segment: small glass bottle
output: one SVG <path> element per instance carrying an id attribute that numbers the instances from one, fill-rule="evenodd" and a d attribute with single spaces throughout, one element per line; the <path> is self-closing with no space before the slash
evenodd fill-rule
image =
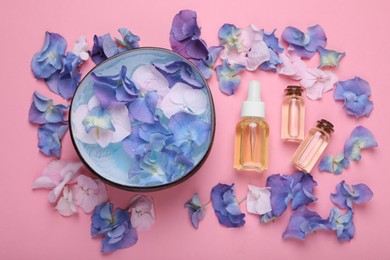
<path id="1" fill-rule="evenodd" d="M 330 139 L 330 135 L 334 130 L 332 124 L 326 120 L 322 119 L 317 122 L 317 126 L 311 129 L 305 139 L 300 144 L 293 156 L 291 162 L 296 168 L 307 173 L 309 173 L 312 169 L 327 146 Z"/>
<path id="2" fill-rule="evenodd" d="M 242 106 L 241 117 L 242 119 L 237 123 L 235 137 L 234 164 L 234 168 L 240 170 L 252 170 L 260 172 L 268 168 L 268 146 L 269 126 L 264 120 L 265 110 L 265 106 L 260 97 L 260 83 L 254 80 L 249 83 L 248 96 L 247 100 L 243 102 Z"/>
<path id="3" fill-rule="evenodd" d="M 281 135 L 281 139 L 286 141 L 299 142 L 303 140 L 304 136 L 304 128 L 305 108 L 305 104 L 303 99 L 301 95 L 303 91 L 302 87 L 298 86 L 288 86 L 285 90 L 285 96 L 283 100 L 282 107 L 282 112 Z"/>

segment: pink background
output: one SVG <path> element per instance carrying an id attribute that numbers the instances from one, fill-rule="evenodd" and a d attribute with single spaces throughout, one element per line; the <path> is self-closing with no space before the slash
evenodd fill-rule
<path id="1" fill-rule="evenodd" d="M 197 0 L 177 1 L 60 1 L 5 1 L 0 11 L 1 42 L 0 47 L 2 60 L 0 68 L 2 82 L 0 99 L 1 137 L 1 183 L 0 259 L 94 259 L 115 257 L 119 259 L 370 259 L 390 259 L 389 217 L 390 211 L 389 195 L 390 176 L 385 161 L 390 155 L 389 116 L 390 75 L 388 66 L 390 33 L 390 4 L 387 0 L 367 1 L 290 1 L 201 1 Z M 187 210 L 183 209 L 184 203 L 197 191 L 204 202 L 208 201 L 210 189 L 219 182 L 236 184 L 237 198 L 245 197 L 248 183 L 263 187 L 267 176 L 276 173 L 293 173 L 293 168 L 288 164 L 296 145 L 282 143 L 279 137 L 281 103 L 283 90 L 291 82 L 275 74 L 258 71 L 254 73 L 246 72 L 236 95 L 228 97 L 219 92 L 215 74 L 209 82 L 214 96 L 217 118 L 217 127 L 214 145 L 208 159 L 200 171 L 188 181 L 170 189 L 146 194 L 154 198 L 157 214 L 157 222 L 149 232 L 139 233 L 139 241 L 135 246 L 104 257 L 100 252 L 100 239 L 90 239 L 90 216 L 83 213 L 67 218 L 61 217 L 47 200 L 48 190 L 32 191 L 31 185 L 51 159 L 40 154 L 37 148 L 37 128 L 28 123 L 27 116 L 32 94 L 36 90 L 61 102 L 43 83 L 35 80 L 30 70 L 30 62 L 33 54 L 42 47 L 45 31 L 59 32 L 68 40 L 70 49 L 78 35 L 85 34 L 91 44 L 94 33 L 101 35 L 108 32 L 118 37 L 117 28 L 126 27 L 141 37 L 141 46 L 156 46 L 169 48 L 169 32 L 173 16 L 180 10 L 187 8 L 197 11 L 199 24 L 202 28 L 202 37 L 210 46 L 218 44 L 217 31 L 223 23 L 233 23 L 242 28 L 252 23 L 269 31 L 277 28 L 278 37 L 286 26 L 291 25 L 302 29 L 318 23 L 323 27 L 328 38 L 328 48 L 347 52 L 336 73 L 342 81 L 358 75 L 371 83 L 375 108 L 371 116 L 357 121 L 342 110 L 342 102 L 334 102 L 331 91 L 318 102 L 307 101 L 306 131 L 313 126 L 317 119 L 326 118 L 335 124 L 335 132 L 326 153 L 335 155 L 342 150 L 344 142 L 354 127 L 360 124 L 372 130 L 379 143 L 380 148 L 364 151 L 361 162 L 354 162 L 340 177 L 318 172 L 317 166 L 312 173 L 319 185 L 314 191 L 319 200 L 309 207 L 326 217 L 333 206 L 328 197 L 342 179 L 353 184 L 364 182 L 375 192 L 372 202 L 355 207 L 356 237 L 350 242 L 340 244 L 333 232 L 320 232 L 309 236 L 307 241 L 282 240 L 281 236 L 291 214 L 290 209 L 274 223 L 260 224 L 256 215 L 247 214 L 245 227 L 231 230 L 220 225 L 210 205 L 198 231 L 189 222 Z M 266 103 L 266 119 L 270 126 L 270 153 L 269 170 L 262 174 L 237 172 L 232 168 L 234 127 L 239 118 L 241 102 L 246 94 L 246 84 L 252 79 L 259 79 L 263 87 L 263 98 Z M 110 199 L 116 206 L 125 207 L 134 193 L 109 188 Z M 63 159 L 78 160 L 74 150 L 68 133 L 63 141 Z M 93 65 L 89 60 L 83 69 L 84 75 Z M 317 54 L 310 63 L 311 67 L 318 66 Z M 241 203 L 241 208 L 245 213 L 245 205 Z"/>

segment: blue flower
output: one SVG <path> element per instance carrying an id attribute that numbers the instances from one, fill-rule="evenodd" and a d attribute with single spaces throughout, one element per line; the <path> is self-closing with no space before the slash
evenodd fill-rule
<path id="1" fill-rule="evenodd" d="M 352 132 L 349 138 L 345 143 L 344 147 L 344 151 L 345 157 L 351 160 L 360 160 L 361 158 L 361 153 L 360 155 L 361 150 L 365 148 L 375 147 L 379 146 L 373 135 L 368 129 L 362 126 L 357 126 Z"/>
<path id="2" fill-rule="evenodd" d="M 337 175 L 342 173 L 342 171 L 350 165 L 350 163 L 348 159 L 344 157 L 344 153 L 341 153 L 334 158 L 331 154 L 322 158 L 320 162 L 318 167 L 320 171 L 323 171 L 331 173 L 338 174 Z"/>
<path id="3" fill-rule="evenodd" d="M 275 33 L 276 29 L 271 32 L 264 32 L 263 39 L 264 41 L 271 50 L 276 53 L 281 53 L 285 50 L 280 46 L 279 41 L 279 40 L 275 35 Z"/>
<path id="4" fill-rule="evenodd" d="M 65 134 L 68 128 L 68 125 L 65 125 L 61 123 L 48 123 L 43 125 L 38 128 L 38 147 L 40 148 L 40 152 L 49 157 L 51 156 L 55 156 L 59 158 L 61 153 L 61 140 Z"/>
<path id="5" fill-rule="evenodd" d="M 344 209 L 352 209 L 354 204 L 360 204 L 364 202 L 368 201 L 373 197 L 373 193 L 367 185 L 363 184 L 358 184 L 350 186 L 343 181 L 336 186 L 336 193 L 330 195 L 331 201 L 338 206 Z"/>
<path id="6" fill-rule="evenodd" d="M 341 59 L 345 56 L 345 52 L 338 52 L 333 50 L 329 50 L 319 46 L 317 49 L 317 50 L 320 54 L 320 64 L 318 68 L 327 67 L 331 67 L 338 66 Z"/>
<path id="7" fill-rule="evenodd" d="M 96 64 L 98 64 L 107 59 L 117 54 L 126 50 L 126 48 L 119 48 L 116 43 L 112 38 L 110 34 L 109 33 L 101 36 L 94 35 L 94 44 L 90 54 L 92 61 Z"/>
<path id="8" fill-rule="evenodd" d="M 98 106 L 89 111 L 88 113 L 84 119 L 83 118 L 82 124 L 84 125 L 85 129 L 85 130 L 88 134 L 92 128 L 96 128 L 101 129 L 115 131 L 115 129 L 112 123 L 110 114 L 107 110 L 100 106 Z"/>
<path id="9" fill-rule="evenodd" d="M 188 114 L 184 112 L 180 112 L 173 115 L 169 120 L 168 125 L 172 132 L 172 143 L 184 151 L 187 156 L 185 149 L 187 148 L 190 149 L 189 153 L 195 148 L 203 145 L 209 139 L 211 126 L 210 124 L 201 120 L 196 116 Z"/>
<path id="10" fill-rule="evenodd" d="M 130 217 L 127 211 L 122 209 L 116 209 L 112 214 L 112 207 L 113 207 L 111 203 L 106 202 L 106 203 L 101 204 L 96 207 L 92 216 L 91 231 L 91 236 L 94 237 L 101 235 L 104 235 L 104 239 L 102 241 L 102 253 L 109 253 L 115 251 L 119 249 L 127 248 L 135 244 L 138 239 L 136 231 L 132 226 L 130 221 Z"/>
<path id="11" fill-rule="evenodd" d="M 82 62 L 79 56 L 76 55 L 69 51 L 66 56 L 63 57 L 63 65 L 61 69 L 57 71 L 49 77 L 45 79 L 46 83 L 53 92 L 60 95 L 65 99 L 69 99 L 73 97 L 74 93 L 81 78 L 81 74 L 79 71 L 79 67 L 81 66 Z"/>
<path id="12" fill-rule="evenodd" d="M 156 92 L 155 91 L 151 91 L 146 93 L 144 97 L 139 97 L 129 104 L 128 108 L 131 115 L 134 119 L 145 123 L 153 123 L 156 121 L 154 117 L 154 115 L 156 108 L 158 100 L 158 96 Z"/>
<path id="13" fill-rule="evenodd" d="M 317 230 L 328 230 L 330 227 L 327 219 L 322 218 L 315 212 L 308 210 L 305 205 L 301 205 L 298 209 L 294 211 L 290 218 L 289 222 L 282 236 L 284 238 L 296 238 L 306 240 L 306 235 L 312 233 Z"/>
<path id="14" fill-rule="evenodd" d="M 124 40 L 120 40 L 116 39 L 119 44 L 129 49 L 139 48 L 139 45 L 140 37 L 132 33 L 132 32 L 125 28 L 119 28 L 118 30 L 121 35 L 123 39 Z"/>
<path id="15" fill-rule="evenodd" d="M 211 194 L 211 198 L 213 206 L 215 213 L 218 217 L 219 223 L 227 227 L 242 227 L 245 223 L 245 219 L 244 221 L 245 214 L 240 211 L 239 206 L 235 197 L 234 190 L 234 184 L 231 185 L 221 184 L 220 183 L 212 188 Z"/>
<path id="16" fill-rule="evenodd" d="M 61 105 L 55 105 L 52 99 L 50 99 L 42 95 L 37 92 L 34 92 L 33 97 L 33 102 L 30 107 L 29 114 L 29 122 L 37 124 L 54 123 L 65 122 L 64 116 L 69 106 Z"/>
<path id="17" fill-rule="evenodd" d="M 204 218 L 205 214 L 205 209 L 201 202 L 197 193 L 184 205 L 184 207 L 189 209 L 189 216 L 192 224 L 197 230 L 199 226 L 199 221 L 200 221 Z"/>
<path id="18" fill-rule="evenodd" d="M 61 35 L 54 33 L 46 32 L 45 41 L 41 51 L 35 54 L 32 59 L 31 68 L 34 75 L 36 79 L 41 78 L 45 79 L 49 77 L 62 68 L 62 59 L 66 49 L 67 44 L 65 39 Z"/>
<path id="19" fill-rule="evenodd" d="M 355 78 L 344 81 L 337 82 L 334 92 L 334 100 L 344 100 L 344 104 L 343 108 L 346 109 L 348 114 L 356 116 L 358 118 L 364 115 L 368 117 L 373 109 L 373 102 L 368 99 L 371 94 L 371 89 L 369 83 L 359 77 L 355 77 Z"/>
<path id="20" fill-rule="evenodd" d="M 260 64 L 259 68 L 264 71 L 271 71 L 276 72 L 276 66 L 283 63 L 277 54 L 271 49 L 269 49 L 270 57 L 270 59 L 269 60 L 264 62 L 261 64 Z"/>
<path id="21" fill-rule="evenodd" d="M 187 58 L 198 59 L 206 59 L 208 55 L 207 47 L 204 41 L 200 39 L 200 30 L 197 24 L 197 20 L 196 12 L 189 10 L 183 10 L 176 14 L 172 23 L 172 27 L 170 33 L 170 42 L 172 50 L 178 53 Z"/>
<path id="22" fill-rule="evenodd" d="M 208 54 L 207 58 L 198 60 L 194 59 L 190 59 L 199 70 L 201 72 L 205 79 L 209 79 L 211 76 L 213 72 L 213 68 L 218 58 L 220 53 L 223 49 L 225 47 L 221 46 L 213 46 L 209 48 L 208 49 Z"/>
<path id="23" fill-rule="evenodd" d="M 303 58 L 312 58 L 316 52 L 318 47 L 325 47 L 327 39 L 323 30 L 320 25 L 315 25 L 307 29 L 307 33 L 304 33 L 298 29 L 294 27 L 289 26 L 284 30 L 282 34 L 282 38 L 293 48 L 297 55 Z"/>
<path id="24" fill-rule="evenodd" d="M 220 40 L 220 45 L 225 45 L 229 48 L 238 47 L 240 43 L 239 40 L 239 35 L 241 34 L 241 30 L 234 25 L 232 24 L 225 24 L 219 29 L 218 34 L 218 36 Z"/>
<path id="25" fill-rule="evenodd" d="M 196 75 L 193 70 L 191 66 L 185 62 L 180 60 L 166 63 L 159 64 L 161 63 L 153 63 L 156 69 L 168 80 L 169 86 L 171 89 L 176 83 L 181 82 L 185 83 L 195 88 L 203 88 L 203 83 L 198 80 L 195 76 Z"/>
<path id="26" fill-rule="evenodd" d="M 246 68 L 244 66 L 237 64 L 229 65 L 225 59 L 222 64 L 217 66 L 216 65 L 215 71 L 216 70 L 220 90 L 225 94 L 230 96 L 230 95 L 234 94 L 240 83 L 241 79 L 241 77 L 237 74 L 241 71 Z"/>
<path id="27" fill-rule="evenodd" d="M 91 76 L 94 80 L 93 87 L 94 92 L 100 102 L 100 105 L 105 108 L 109 106 L 114 103 L 121 102 L 130 102 L 135 100 L 139 96 L 140 92 L 139 88 L 127 77 L 127 67 L 122 65 L 121 70 L 118 74 L 114 75 L 104 75 L 100 76 L 95 73 L 92 73 Z"/>
<path id="28" fill-rule="evenodd" d="M 353 218 L 354 214 L 352 210 L 349 210 L 344 214 L 341 213 L 340 209 L 336 208 L 333 208 L 330 213 L 329 220 L 329 224 L 331 229 L 336 231 L 337 236 L 339 241 L 347 241 L 351 240 L 354 236 L 355 231 L 355 227 L 353 222 Z"/>
<path id="29" fill-rule="evenodd" d="M 298 208 L 303 205 L 307 205 L 318 199 L 312 194 L 314 188 L 317 184 L 313 179 L 311 175 L 300 172 L 298 172 L 291 175 L 284 175 L 276 174 L 272 175 L 267 179 L 266 183 L 266 187 L 269 187 L 271 192 L 271 204 L 272 210 L 271 212 L 261 216 L 261 221 L 266 222 L 282 215 L 285 211 L 290 201 L 292 201 L 292 207 L 294 210 Z"/>

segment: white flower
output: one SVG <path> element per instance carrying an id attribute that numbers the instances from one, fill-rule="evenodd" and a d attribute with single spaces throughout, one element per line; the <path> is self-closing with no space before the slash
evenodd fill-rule
<path id="1" fill-rule="evenodd" d="M 248 185 L 247 202 L 247 211 L 254 214 L 261 215 L 271 211 L 272 210 L 270 197 L 271 195 L 270 191 L 266 188 L 262 188 L 251 185 Z"/>
<path id="2" fill-rule="evenodd" d="M 76 41 L 74 48 L 72 49 L 72 53 L 73 53 L 81 58 L 80 59 L 85 61 L 88 60 L 89 56 L 88 51 L 88 44 L 86 41 L 86 37 L 84 36 L 79 36 Z"/>

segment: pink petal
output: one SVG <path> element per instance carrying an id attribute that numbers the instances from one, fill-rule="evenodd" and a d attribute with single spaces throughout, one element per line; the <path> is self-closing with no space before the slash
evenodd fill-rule
<path id="1" fill-rule="evenodd" d="M 34 182 L 32 188 L 35 189 L 42 188 L 51 189 L 55 187 L 55 184 L 52 179 L 47 176 L 39 176 Z"/>
<path id="2" fill-rule="evenodd" d="M 73 200 L 72 193 L 70 190 L 69 191 L 67 185 L 64 189 L 63 195 L 59 200 L 55 208 L 61 215 L 66 216 L 70 216 L 74 214 L 74 213 L 78 213 L 77 207 L 74 202 Z"/>
<path id="3" fill-rule="evenodd" d="M 256 41 L 258 42 L 254 42 L 249 52 L 247 53 L 248 55 L 246 67 L 248 70 L 253 71 L 257 69 L 259 65 L 266 61 L 270 60 L 270 54 L 269 49 L 265 42 L 263 41 Z"/>
<path id="4" fill-rule="evenodd" d="M 271 195 L 270 191 L 266 188 L 262 188 L 251 185 L 248 185 L 247 202 L 247 211 L 250 213 L 261 215 L 271 211 L 272 210 L 270 197 Z"/>

